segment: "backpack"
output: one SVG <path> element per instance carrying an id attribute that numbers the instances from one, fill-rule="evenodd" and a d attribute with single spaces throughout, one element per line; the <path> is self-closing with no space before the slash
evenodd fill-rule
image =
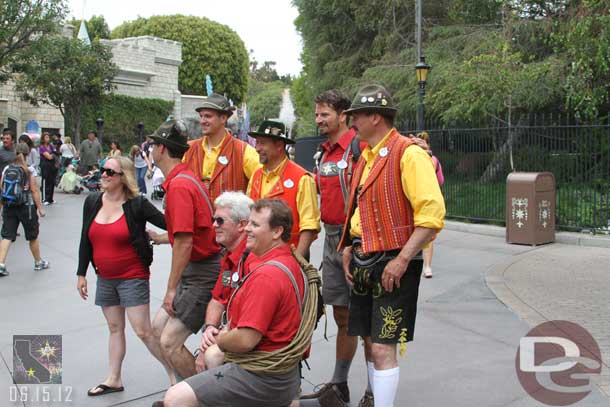
<path id="1" fill-rule="evenodd" d="M 2 200 L 5 205 L 10 206 L 19 206 L 25 204 L 27 201 L 27 194 L 25 190 L 26 180 L 26 175 L 25 171 L 21 166 L 14 164 L 9 164 L 4 173 L 2 184 Z"/>

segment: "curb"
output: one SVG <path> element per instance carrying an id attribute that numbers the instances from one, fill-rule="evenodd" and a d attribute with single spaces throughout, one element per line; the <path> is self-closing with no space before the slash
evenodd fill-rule
<path id="1" fill-rule="evenodd" d="M 593 235 L 586 233 L 564 232 L 556 232 L 556 236 L 555 243 L 587 247 L 606 248 L 610 248 L 610 237 L 598 235 Z M 504 238 L 506 237 L 505 227 L 482 224 L 474 224 L 445 220 L 445 228 L 448 230 Z"/>

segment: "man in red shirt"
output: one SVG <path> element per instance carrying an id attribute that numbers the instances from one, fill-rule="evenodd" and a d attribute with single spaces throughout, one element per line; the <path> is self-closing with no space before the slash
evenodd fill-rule
<path id="1" fill-rule="evenodd" d="M 188 377 L 195 374 L 195 358 L 183 344 L 192 333 L 197 333 L 203 325 L 207 305 L 211 298 L 211 292 L 217 278 L 220 262 L 220 249 L 215 240 L 215 235 L 212 225 L 212 206 L 205 187 L 181 160 L 184 152 L 188 150 L 186 127 L 181 121 L 167 121 L 150 137 L 154 140 L 152 153 L 155 163 L 161 170 L 166 178 L 162 188 L 166 191 L 165 200 L 165 213 L 168 233 L 163 235 L 150 234 L 155 243 L 170 243 L 172 247 L 172 263 L 167 288 L 162 307 L 155 316 L 153 323 L 154 334 L 159 337 L 163 354 L 181 377 Z"/>
<path id="2" fill-rule="evenodd" d="M 246 236 L 245 229 L 253 201 L 242 192 L 223 192 L 214 202 L 215 211 L 214 216 L 214 227 L 216 234 L 216 242 L 227 249 L 221 261 L 221 268 L 212 295 L 212 299 L 207 307 L 200 348 L 200 352 L 196 360 L 196 367 L 197 373 L 222 364 L 222 354 L 212 356 L 210 352 L 206 352 L 208 348 L 216 343 L 216 337 L 219 333 L 222 314 L 225 310 L 230 297 L 251 261 L 256 256 L 248 256 L 249 252 L 246 248 Z"/>
<path id="3" fill-rule="evenodd" d="M 337 250 L 346 215 L 345 206 L 348 196 L 354 149 L 357 156 L 362 148 L 353 129 L 348 128 L 348 119 L 344 111 L 350 108 L 352 101 L 338 90 L 328 90 L 315 97 L 315 120 L 320 132 L 327 137 L 327 141 L 322 144 L 320 154 L 317 158 L 317 170 L 315 178 L 320 198 L 321 219 L 324 224 L 325 234 L 322 269 L 323 277 L 322 293 L 325 305 L 333 305 L 333 316 L 338 328 L 336 343 L 336 356 L 334 372 L 330 381 L 322 386 L 317 392 L 301 396 L 301 406 L 340 406 L 349 405 L 350 397 L 347 381 L 351 363 L 357 348 L 357 337 L 347 335 L 349 294 L 350 288 L 345 278 L 342 265 L 342 255 Z"/>
<path id="4" fill-rule="evenodd" d="M 227 306 L 227 318 L 230 324 L 222 330 L 216 339 L 219 350 L 240 353 L 252 351 L 273 351 L 284 347 L 292 341 L 297 332 L 301 320 L 299 300 L 304 297 L 304 283 L 301 270 L 288 245 L 292 223 L 291 209 L 282 200 L 264 199 L 254 204 L 246 229 L 247 241 L 246 246 L 261 262 L 251 267 L 246 278 L 242 280 Z M 300 384 L 298 363 L 289 373 L 279 374 L 252 373 L 233 363 L 229 363 L 207 370 L 170 388 L 166 394 L 164 404 L 156 403 L 152 405 L 189 407 L 222 405 L 260 407 L 288 406 L 297 394 Z M 284 270 L 276 265 L 268 264 L 271 260 L 281 263 Z"/>

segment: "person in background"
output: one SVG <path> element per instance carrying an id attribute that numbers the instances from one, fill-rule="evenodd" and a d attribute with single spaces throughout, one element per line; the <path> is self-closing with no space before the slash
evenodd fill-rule
<path id="1" fill-rule="evenodd" d="M 140 147 L 136 145 L 133 145 L 130 150 L 129 155 L 134 164 L 136 175 L 137 182 L 139 189 L 142 194 L 146 194 L 147 190 L 145 177 L 148 169 L 152 172 L 152 167 L 148 157 Z"/>
<path id="2" fill-rule="evenodd" d="M 122 363 L 126 352 L 125 333 L 125 318 L 126 314 L 137 336 L 142 340 L 154 357 L 158 359 L 170 374 L 171 369 L 162 357 L 159 342 L 152 332 L 149 307 L 150 299 L 149 277 L 153 254 L 146 231 L 146 223 L 149 222 L 163 229 L 167 228 L 164 215 L 144 197 L 140 195 L 135 180 L 133 165 L 130 160 L 124 157 L 114 157 L 107 160 L 102 169 L 101 184 L 103 191 L 88 195 L 85 201 L 83 211 L 83 222 L 79 252 L 79 259 L 77 275 L 77 289 L 82 299 L 86 300 L 88 296 L 86 273 L 90 262 L 94 267 L 97 277 L 95 304 L 101 307 L 109 329 L 109 371 L 105 380 L 88 391 L 88 396 L 98 396 L 124 390 L 121 373 Z"/>
<path id="3" fill-rule="evenodd" d="M 15 157 L 15 148 L 14 137 L 13 133 L 9 128 L 5 128 L 2 133 L 2 149 L 0 149 L 0 173 L 2 172 L 5 166 L 14 161 Z"/>
<path id="4" fill-rule="evenodd" d="M 80 143 L 79 154 L 80 160 L 78 174 L 84 174 L 91 169 L 93 165 L 98 164 L 98 160 L 102 160 L 102 148 L 100 144 L 97 140 L 97 134 L 94 130 L 90 130 L 87 135 L 87 139 Z"/>
<path id="5" fill-rule="evenodd" d="M 51 142 L 51 138 L 49 132 L 43 132 L 39 148 L 40 158 L 40 166 L 42 181 L 41 189 L 42 193 L 42 200 L 44 205 L 49 205 L 54 203 L 53 197 L 55 185 L 55 178 L 57 174 L 57 170 L 55 162 L 55 148 Z"/>
<path id="6" fill-rule="evenodd" d="M 34 259 L 34 270 L 38 271 L 49 268 L 49 262 L 41 258 L 38 238 L 39 232 L 39 217 L 44 217 L 45 213 L 42 206 L 39 192 L 37 186 L 35 177 L 27 166 L 25 159 L 29 154 L 29 146 L 25 143 L 18 143 L 16 150 L 16 154 L 14 160 L 5 169 L 2 174 L 2 181 L 0 184 L 4 185 L 4 177 L 8 169 L 13 165 L 20 167 L 23 171 L 24 177 L 23 193 L 25 194 L 25 202 L 18 205 L 12 205 L 4 204 L 2 210 L 2 218 L 3 220 L 1 232 L 2 239 L 0 242 L 0 277 L 9 275 L 5 264 L 9 249 L 12 243 L 16 240 L 18 227 L 21 222 L 25 232 L 25 237 L 29 244 L 30 250 Z"/>
<path id="7" fill-rule="evenodd" d="M 27 133 L 23 133 L 19 138 L 19 142 L 22 142 L 27 144 L 30 151 L 26 159 L 26 163 L 28 167 L 34 176 L 38 176 L 39 174 L 40 156 L 37 148 L 34 148 L 34 143 L 30 137 Z"/>
<path id="8" fill-rule="evenodd" d="M 118 156 L 121 156 L 122 154 L 118 141 L 114 141 L 114 139 L 111 143 L 110 148 L 110 150 L 107 156 L 107 159 Z"/>
<path id="9" fill-rule="evenodd" d="M 60 146 L 59 150 L 61 154 L 61 158 L 62 166 L 66 167 L 71 164 L 73 159 L 77 156 L 77 152 L 75 147 L 72 143 L 70 137 L 64 137 L 64 143 Z"/>
<path id="10" fill-rule="evenodd" d="M 434 166 L 439 186 L 442 186 L 444 183 L 444 177 L 441 164 L 437 157 L 432 154 L 430 142 L 430 136 L 428 132 L 424 131 L 417 134 L 417 137 L 422 140 L 426 143 L 426 148 L 432 159 Z M 423 273 L 425 278 L 432 278 L 432 272 L 431 265 L 433 254 L 433 242 L 430 242 L 427 248 L 423 248 L 423 254 L 424 264 Z"/>

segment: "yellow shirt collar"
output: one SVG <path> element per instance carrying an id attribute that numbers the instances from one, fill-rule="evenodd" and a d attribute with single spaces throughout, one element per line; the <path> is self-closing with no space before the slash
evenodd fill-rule
<path id="1" fill-rule="evenodd" d="M 288 160 L 287 156 L 275 169 L 271 170 L 267 170 L 263 168 L 263 172 L 264 172 L 266 176 L 279 176 L 280 172 L 282 171 Z"/>
<path id="2" fill-rule="evenodd" d="M 392 128 L 384 137 L 380 142 L 376 144 L 374 148 L 371 148 L 368 144 L 365 148 L 362 153 L 362 155 L 367 163 L 370 162 L 375 159 L 381 149 L 387 142 L 391 133 L 392 133 L 394 129 Z"/>
<path id="3" fill-rule="evenodd" d="M 214 147 L 210 149 L 208 146 L 208 136 L 204 136 L 202 145 L 205 151 L 217 155 L 219 154 L 220 150 L 224 144 L 226 140 L 227 135 L 225 134 L 222 139 L 220 143 Z"/>

